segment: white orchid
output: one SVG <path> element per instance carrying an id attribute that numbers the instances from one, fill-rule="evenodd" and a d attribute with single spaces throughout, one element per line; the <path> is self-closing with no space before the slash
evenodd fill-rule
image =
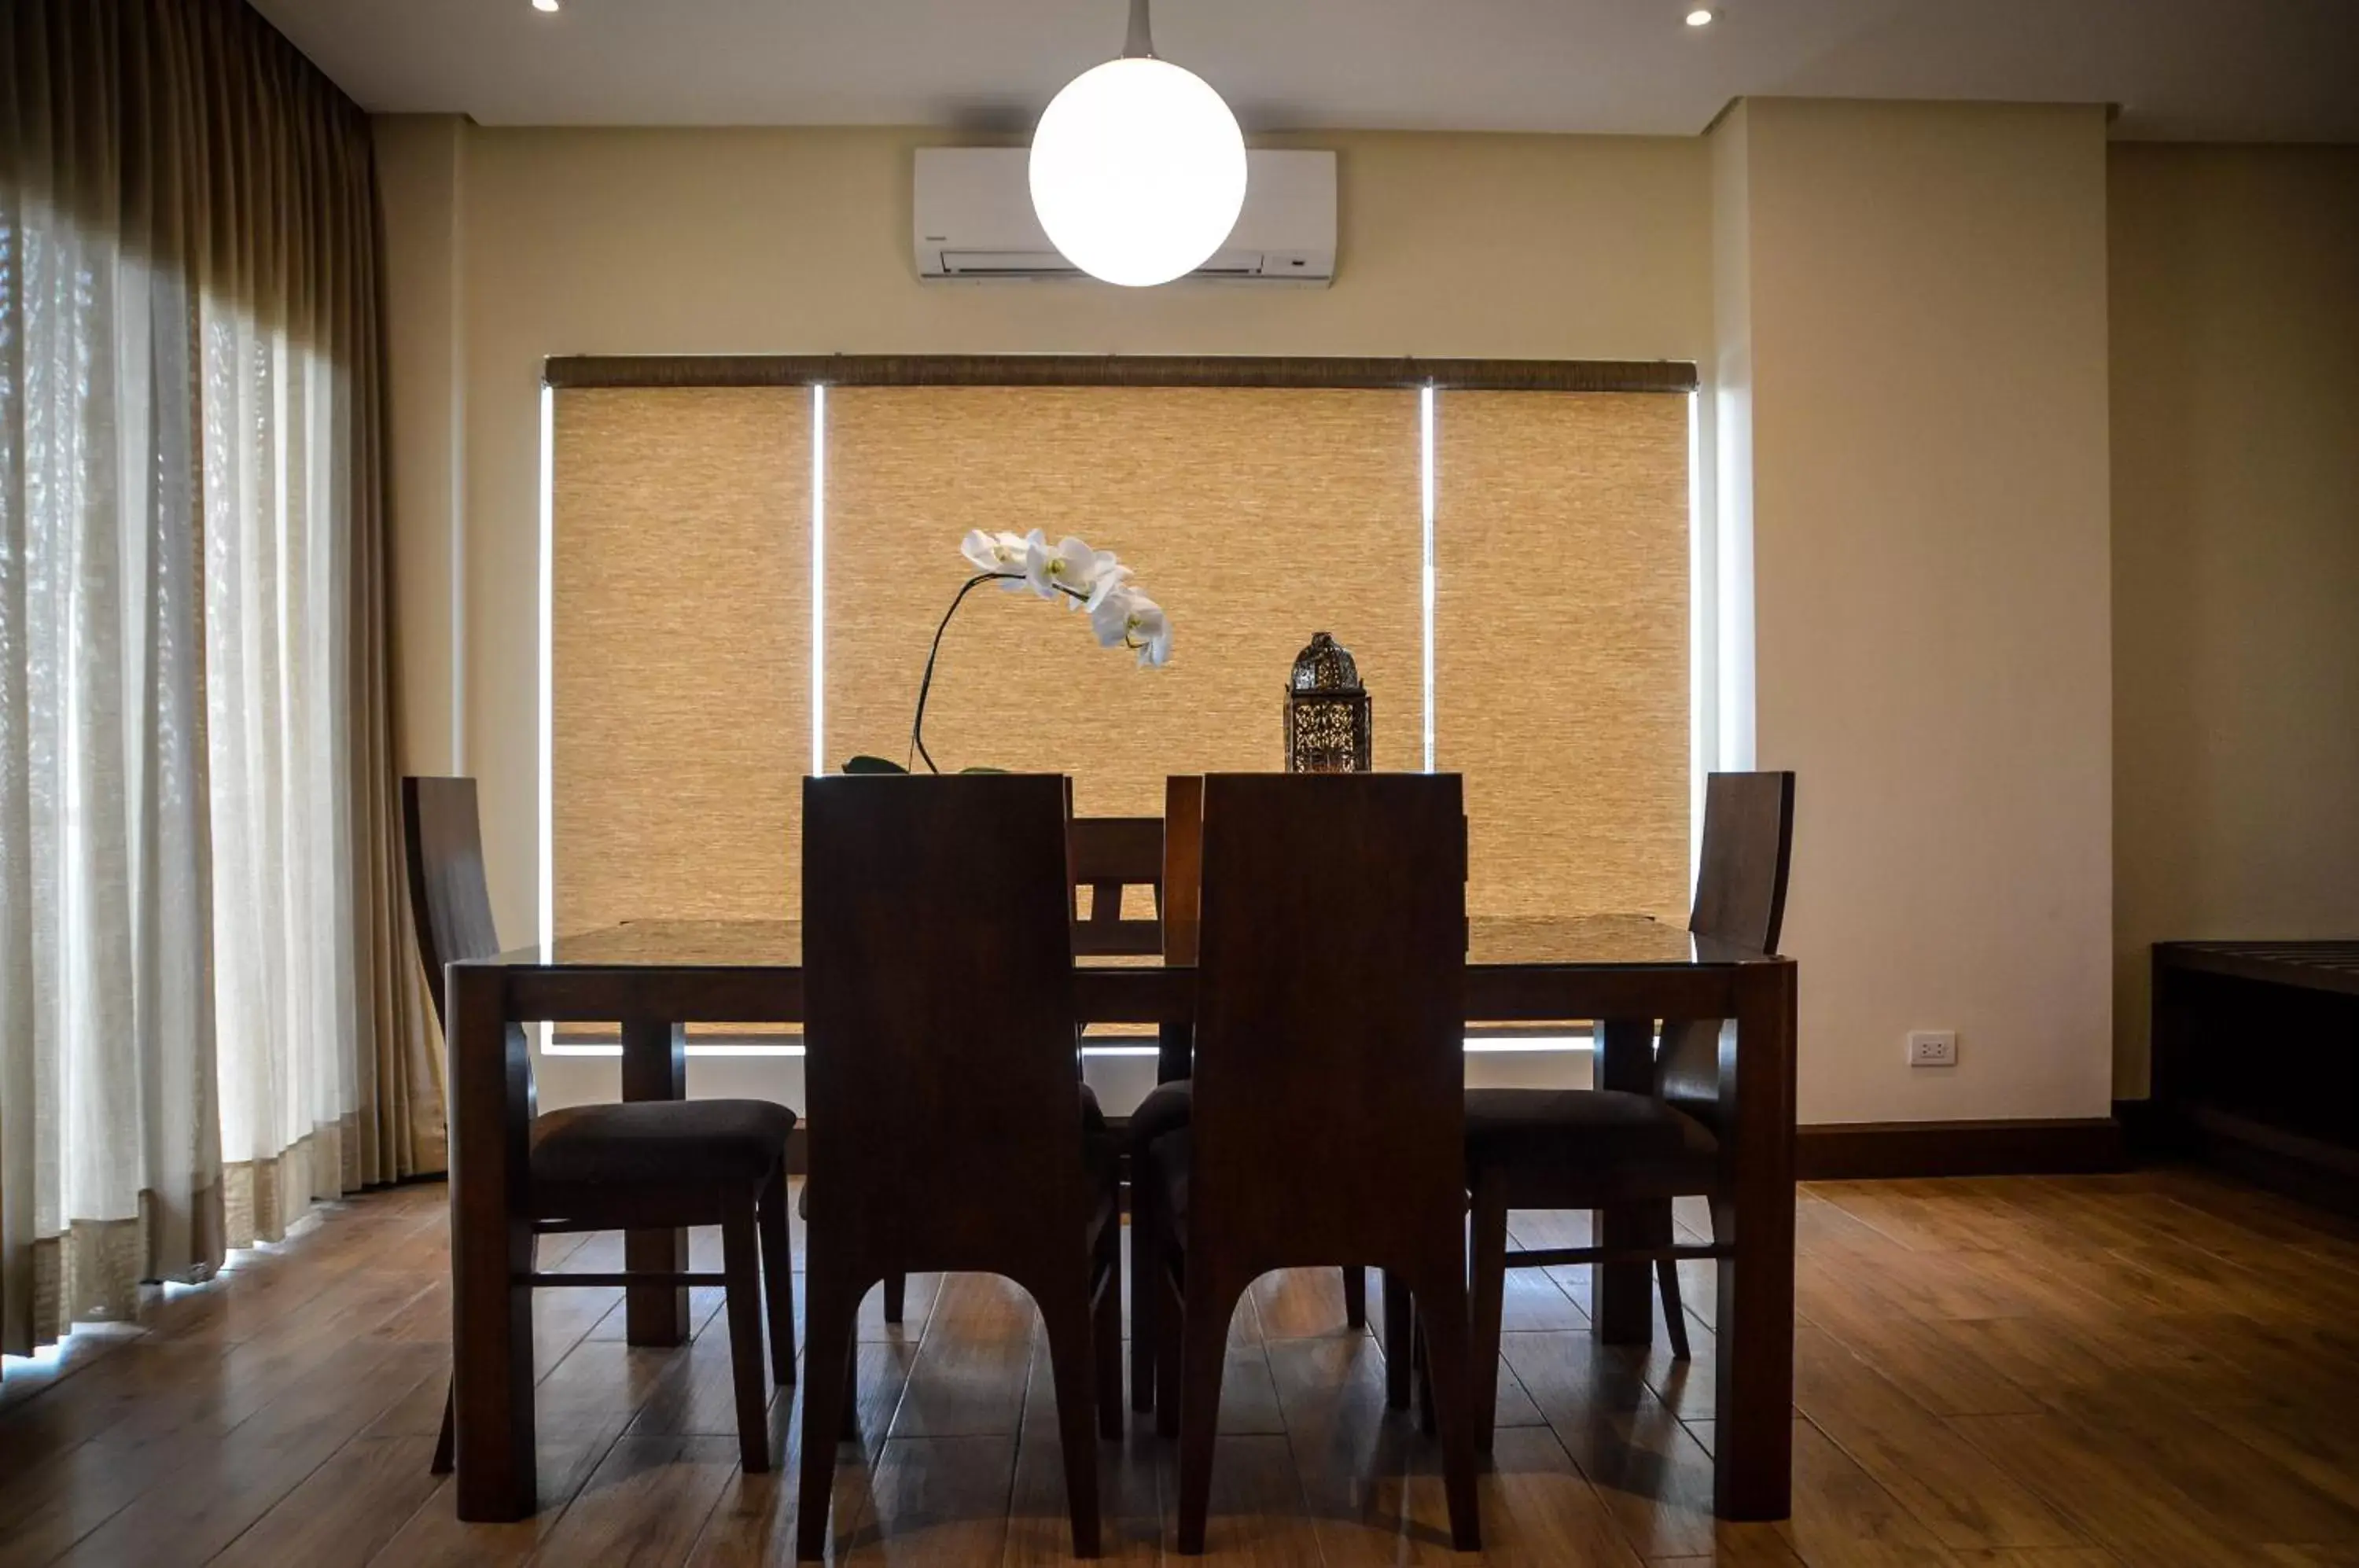
<path id="1" fill-rule="evenodd" d="M 944 634 L 968 594 L 986 582 L 997 580 L 1004 590 L 1025 591 L 1087 611 L 1101 646 L 1135 649 L 1141 668 L 1160 668 L 1169 663 L 1173 632 L 1164 609 L 1132 586 L 1133 572 L 1110 551 L 1097 550 L 1071 535 L 1052 548 L 1040 528 L 1020 537 L 1006 531 L 970 530 L 962 540 L 961 554 L 976 572 L 960 590 L 937 627 L 922 675 L 911 729 L 909 760 L 902 765 L 872 755 L 852 758 L 847 772 L 891 773 L 910 771 L 921 757 L 929 772 L 939 771 L 923 741 L 923 721 Z"/>
<path id="2" fill-rule="evenodd" d="M 1023 592 L 1027 585 L 1026 579 L 1029 541 L 1023 536 L 1006 531 L 991 532 L 974 528 L 966 535 L 962 546 L 962 555 L 980 571 L 1003 578 L 1002 588 L 1010 592 Z"/>
<path id="3" fill-rule="evenodd" d="M 1065 599 L 1068 605 L 1091 604 L 1103 575 L 1121 569 L 1112 552 L 1093 550 L 1085 541 L 1070 535 L 1051 548 L 1041 530 L 1036 528 L 1027 537 L 1027 584 L 1042 599 Z"/>
<path id="4" fill-rule="evenodd" d="M 1159 668 L 1169 663 L 1173 637 L 1167 614 L 1152 599 L 1125 585 L 1099 596 L 1091 610 L 1093 627 L 1102 647 L 1119 647 L 1138 650 L 1138 664 L 1144 668 Z"/>

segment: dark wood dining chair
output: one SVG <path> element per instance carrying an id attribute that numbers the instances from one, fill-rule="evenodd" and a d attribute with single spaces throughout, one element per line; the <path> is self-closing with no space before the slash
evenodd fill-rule
<path id="1" fill-rule="evenodd" d="M 1070 877 L 1074 894 L 1072 950 L 1076 955 L 1158 955 L 1163 952 L 1162 909 L 1164 898 L 1164 821 L 1157 817 L 1075 817 L 1070 820 Z M 1125 918 L 1122 909 L 1126 890 L 1136 886 L 1151 889 L 1156 913 L 1152 919 Z M 1082 909 L 1080 894 L 1088 890 L 1088 909 Z"/>
<path id="2" fill-rule="evenodd" d="M 535 1273 L 511 1281 L 512 1289 L 723 1286 L 743 1465 L 750 1473 L 770 1468 L 766 1398 L 762 1367 L 764 1308 L 768 1316 L 772 1375 L 782 1387 L 795 1382 L 792 1268 L 787 1205 L 786 1147 L 798 1117 L 787 1107 L 757 1100 L 672 1100 L 582 1105 L 539 1114 L 529 1075 L 510 1112 L 529 1149 L 526 1216 L 536 1235 L 719 1225 L 724 1263 L 721 1273 L 632 1269 L 618 1273 Z M 473 779 L 409 777 L 403 779 L 405 840 L 416 939 L 440 1022 L 445 1022 L 445 969 L 451 963 L 488 958 L 500 953 L 484 869 L 475 784 Z M 447 1474 L 453 1461 L 455 1395 L 448 1398 L 431 1469 Z"/>
<path id="3" fill-rule="evenodd" d="M 1413 1296 L 1421 1323 L 1454 1545 L 1479 1547 L 1468 1373 L 1462 1167 L 1464 867 L 1461 780 L 1454 775 L 1212 775 L 1204 779 L 1193 1105 L 1188 1121 L 1150 1143 L 1137 1184 L 1156 1192 L 1147 1211 L 1152 1267 L 1134 1293 L 1160 1289 L 1158 1426 L 1180 1435 L 1179 1551 L 1202 1552 L 1226 1338 L 1238 1300 L 1259 1275 L 1285 1267 L 1375 1265 Z"/>
<path id="4" fill-rule="evenodd" d="M 1163 877 L 1161 886 L 1162 952 L 1167 964 L 1191 964 L 1196 961 L 1203 782 L 1201 776 L 1172 776 L 1167 780 Z M 1188 1025 L 1166 1025 L 1162 1032 L 1156 1086 L 1133 1111 L 1128 1128 L 1135 1166 L 1140 1151 L 1165 1134 L 1185 1125 L 1190 1114 L 1192 1034 Z M 1153 1195 L 1133 1187 L 1131 1334 L 1131 1385 L 1133 1408 L 1143 1412 L 1155 1410 L 1158 1388 L 1154 1356 L 1156 1293 L 1139 1290 L 1134 1282 L 1146 1277 L 1139 1210 Z M 1366 1325 L 1366 1269 L 1348 1264 L 1341 1271 L 1346 1325 L 1356 1332 Z"/>
<path id="5" fill-rule="evenodd" d="M 1068 818 L 1069 877 L 1072 891 L 1072 953 L 1077 956 L 1155 956 L 1163 953 L 1166 852 L 1163 819 L 1149 817 Z M 895 1274 L 885 1279 L 882 1288 L 883 1318 L 890 1325 L 904 1322 L 907 1276 Z M 1149 889 L 1156 913 L 1153 919 L 1126 918 L 1123 911 L 1125 894 L 1131 887 Z M 1151 1383 L 1151 1352 L 1146 1364 Z"/>
<path id="6" fill-rule="evenodd" d="M 1165 897 L 1168 861 L 1163 818 L 1068 816 L 1068 871 L 1072 892 L 1072 951 L 1075 956 L 1156 956 L 1164 953 Z M 907 1276 L 888 1275 L 881 1285 L 883 1320 L 890 1325 L 903 1323 L 905 1315 Z M 1175 1058 L 1170 1038 L 1175 1027 L 1166 1025 L 1158 1052 L 1158 1081 L 1185 1075 L 1185 1026 L 1176 1026 L 1180 1039 L 1177 1070 L 1165 1071 Z M 1125 917 L 1125 897 L 1132 887 L 1149 889 L 1156 915 L 1151 919 Z M 1146 1378 L 1145 1410 L 1152 1408 L 1152 1341 L 1134 1353 L 1133 1379 Z M 1193 792 L 1186 796 L 1191 811 L 1196 810 Z M 1068 779 L 1067 803 L 1070 813 L 1071 789 Z M 1193 860 L 1184 862 L 1192 879 Z"/>
<path id="7" fill-rule="evenodd" d="M 1506 1269 L 1636 1260 L 1654 1262 L 1672 1352 L 1680 1360 L 1690 1356 L 1676 1265 L 1682 1259 L 1721 1258 L 1744 1241 L 1724 1220 L 1729 1194 L 1723 1160 L 1721 1020 L 1667 1020 L 1663 1025 L 1650 1083 L 1642 1088 L 1582 1090 L 1480 1089 L 1466 1093 L 1466 1179 L 1473 1196 L 1475 1408 L 1486 1453 L 1491 1445 Z M 1700 936 L 1773 954 L 1779 940 L 1790 865 L 1794 778 L 1791 772 L 1714 773 L 1707 780 L 1703 840 L 1689 930 Z M 1506 1244 L 1509 1210 L 1601 1208 L 1637 1206 L 1648 1218 L 1636 1244 L 1511 1252 Z M 1711 1197 L 1715 1241 L 1707 1245 L 1677 1245 L 1671 1210 L 1674 1197 Z"/>
<path id="8" fill-rule="evenodd" d="M 1049 1345 L 1075 1554 L 1094 1557 L 1100 1542 L 1094 1416 L 1110 1437 L 1122 1432 L 1119 1221 L 1114 1143 L 1079 1077 L 1063 781 L 1050 774 L 951 777 L 834 776 L 806 780 L 803 920 L 810 1139 L 807 1346 L 798 1552 L 817 1559 L 824 1551 L 836 1449 L 814 1434 L 842 1432 L 852 1375 L 853 1317 L 863 1294 L 887 1275 L 929 1270 L 996 1273 L 1028 1291 L 1040 1311 Z"/>

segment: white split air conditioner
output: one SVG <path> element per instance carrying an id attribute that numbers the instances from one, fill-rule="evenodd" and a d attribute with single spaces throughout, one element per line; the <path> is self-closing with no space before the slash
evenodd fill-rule
<path id="1" fill-rule="evenodd" d="M 1035 215 L 1028 187 L 1028 150 L 1020 148 L 922 148 L 916 150 L 913 212 L 916 263 L 920 278 L 928 281 L 1073 278 L 1084 276 L 1052 246 Z M 1248 190 L 1238 222 L 1227 241 L 1190 279 L 1329 285 L 1333 276 L 1337 230 L 1336 154 L 1322 150 L 1248 150 Z"/>

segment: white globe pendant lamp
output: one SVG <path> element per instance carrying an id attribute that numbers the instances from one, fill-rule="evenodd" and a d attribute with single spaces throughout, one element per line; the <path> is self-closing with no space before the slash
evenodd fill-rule
<path id="1" fill-rule="evenodd" d="M 1129 36 L 1123 56 L 1094 68 L 1068 83 L 1050 103 L 1037 127 L 1029 156 L 1029 186 L 1036 212 L 1052 245 L 1082 272 L 1126 287 L 1152 287 L 1181 278 L 1207 261 L 1226 241 L 1243 206 L 1247 179 L 1245 150 L 1237 121 L 1219 94 L 1201 78 L 1154 55 L 1147 0 L 1131 0 Z"/>

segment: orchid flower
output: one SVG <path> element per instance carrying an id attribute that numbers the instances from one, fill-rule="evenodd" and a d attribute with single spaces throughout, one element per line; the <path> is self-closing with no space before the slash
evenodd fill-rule
<path id="1" fill-rule="evenodd" d="M 1160 606 L 1139 592 L 1125 586 L 1101 596 L 1091 611 L 1093 627 L 1102 647 L 1121 647 L 1139 651 L 1138 664 L 1144 668 L 1159 668 L 1169 663 L 1173 635 L 1167 615 Z"/>
<path id="2" fill-rule="evenodd" d="M 980 571 L 1002 578 L 1001 587 L 1007 592 L 1023 592 L 1027 585 L 1026 576 L 1027 562 L 1027 540 L 1022 536 L 1004 531 L 990 533 L 976 528 L 966 535 L 962 546 L 962 555 Z"/>
<path id="3" fill-rule="evenodd" d="M 921 678 L 912 726 L 908 768 L 922 757 L 929 772 L 937 770 L 923 740 L 923 720 L 943 636 L 967 595 L 985 582 L 997 581 L 1004 591 L 1030 593 L 1087 612 L 1100 645 L 1136 650 L 1140 668 L 1160 668 L 1169 663 L 1173 633 L 1164 609 L 1132 586 L 1133 572 L 1110 551 L 1094 550 L 1081 539 L 1068 536 L 1052 548 L 1040 528 L 1025 535 L 973 529 L 963 537 L 960 552 L 976 572 L 961 589 L 937 627 Z M 873 764 L 871 771 L 896 771 L 891 762 L 863 757 L 855 764 Z"/>
<path id="4" fill-rule="evenodd" d="M 1069 536 L 1052 549 L 1041 530 L 1035 528 L 1027 538 L 1027 583 L 1040 598 L 1051 600 L 1065 596 L 1069 603 L 1087 604 L 1092 598 L 1101 572 L 1114 564 L 1111 552 L 1094 551 L 1082 539 Z"/>

